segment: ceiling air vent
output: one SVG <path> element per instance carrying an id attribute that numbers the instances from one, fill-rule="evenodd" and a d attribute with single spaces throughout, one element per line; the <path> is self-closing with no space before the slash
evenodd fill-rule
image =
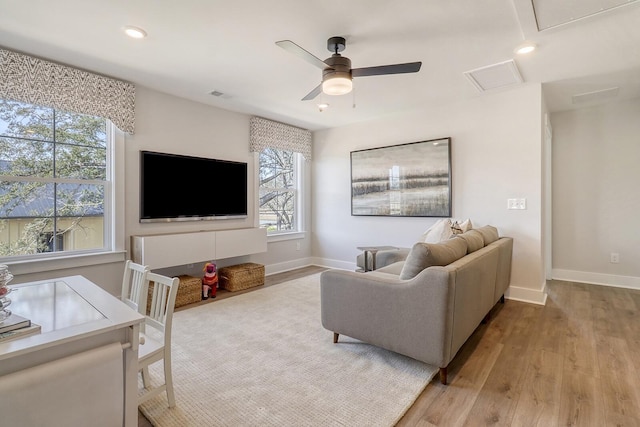
<path id="1" fill-rule="evenodd" d="M 213 96 L 222 98 L 223 99 L 227 99 L 231 98 L 231 96 L 216 90 L 214 90 L 208 93 Z"/>
<path id="2" fill-rule="evenodd" d="M 618 96 L 619 91 L 619 87 L 613 87 L 606 89 L 579 94 L 577 94 L 572 96 L 572 104 L 580 104 L 597 101 L 602 101 L 613 98 Z"/>
<path id="3" fill-rule="evenodd" d="M 485 91 L 522 83 L 523 80 L 518 70 L 514 60 L 510 60 L 465 72 L 465 75 L 474 86 L 481 92 Z"/>

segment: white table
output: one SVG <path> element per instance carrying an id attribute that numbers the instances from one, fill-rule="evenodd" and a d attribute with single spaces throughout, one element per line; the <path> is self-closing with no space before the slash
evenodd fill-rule
<path id="1" fill-rule="evenodd" d="M 73 407 L 64 407 L 68 402 L 63 395 L 85 388 L 81 363 L 97 356 L 95 369 L 88 368 L 86 372 L 87 382 L 99 375 L 104 354 L 110 354 L 111 375 L 106 379 L 115 378 L 114 384 L 123 390 L 116 390 L 121 397 L 112 399 L 118 407 L 123 426 L 137 426 L 137 368 L 139 329 L 144 317 L 98 286 L 82 276 L 70 276 L 49 280 L 13 285 L 11 311 L 41 325 L 41 333 L 5 342 L 0 342 L 0 387 L 19 388 L 30 375 L 44 373 L 52 375 L 50 382 L 64 384 L 68 387 L 50 396 L 54 403 L 60 397 L 61 404 L 45 402 L 19 402 L 4 413 L 17 413 L 14 411 L 31 411 L 28 419 L 48 419 L 47 425 L 62 425 L 71 413 L 86 412 L 99 405 L 101 387 L 100 383 L 90 385 L 91 393 L 81 394 L 81 402 L 74 402 Z M 73 367 L 67 375 L 60 367 L 67 361 Z M 93 426 L 100 425 L 100 419 L 84 419 Z M 8 405 L 4 399 L 0 399 L 0 407 Z M 28 392 L 35 387 L 25 387 Z M 77 388 L 68 385 L 79 384 Z M 43 390 L 48 385 L 43 382 Z M 119 352 L 113 353 L 114 348 Z"/>

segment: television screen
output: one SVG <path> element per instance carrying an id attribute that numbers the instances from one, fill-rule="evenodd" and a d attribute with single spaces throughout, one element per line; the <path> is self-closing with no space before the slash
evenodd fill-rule
<path id="1" fill-rule="evenodd" d="M 202 220 L 206 219 L 239 218 L 247 216 L 247 163 L 145 151 L 140 151 L 140 222 Z"/>

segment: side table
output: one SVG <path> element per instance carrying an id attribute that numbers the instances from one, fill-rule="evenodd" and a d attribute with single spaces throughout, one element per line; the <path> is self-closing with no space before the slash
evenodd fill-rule
<path id="1" fill-rule="evenodd" d="M 356 248 L 363 251 L 364 259 L 364 272 L 376 270 L 376 255 L 378 251 L 385 250 L 398 250 L 398 247 L 390 246 L 362 246 Z M 368 260 L 369 258 L 369 254 L 371 254 L 372 262 L 371 269 L 368 264 L 369 264 Z"/>

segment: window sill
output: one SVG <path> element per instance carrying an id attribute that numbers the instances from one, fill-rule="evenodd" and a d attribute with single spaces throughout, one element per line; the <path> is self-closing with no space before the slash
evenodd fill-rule
<path id="1" fill-rule="evenodd" d="M 267 235 L 267 243 L 270 243 L 290 240 L 303 239 L 306 237 L 306 232 L 302 231 L 303 232 L 292 232 L 282 233 Z"/>
<path id="2" fill-rule="evenodd" d="M 12 262 L 8 260 L 3 262 L 9 266 L 9 270 L 15 275 L 18 275 L 74 268 L 103 264 L 122 262 L 126 260 L 126 251 L 114 251 L 110 252 L 106 252 L 55 257 L 43 259 L 32 259 Z"/>

